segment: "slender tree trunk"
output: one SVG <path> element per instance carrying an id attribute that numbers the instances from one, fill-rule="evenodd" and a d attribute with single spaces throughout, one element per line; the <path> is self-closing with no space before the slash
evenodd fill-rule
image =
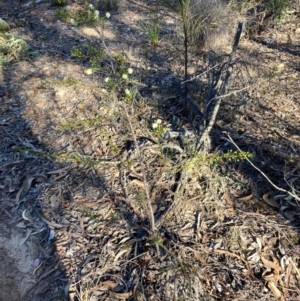
<path id="1" fill-rule="evenodd" d="M 188 20 L 187 11 L 185 11 L 183 17 L 182 15 L 183 21 L 184 39 L 184 92 L 186 96 L 188 92 L 187 83 L 187 79 L 188 73 L 187 75 L 188 61 L 188 24 Z"/>

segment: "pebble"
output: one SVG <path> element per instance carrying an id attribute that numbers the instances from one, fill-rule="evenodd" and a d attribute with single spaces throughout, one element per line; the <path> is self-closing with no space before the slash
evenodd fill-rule
<path id="1" fill-rule="evenodd" d="M 26 95 L 27 93 L 27 98 L 29 99 L 34 97 L 35 95 L 35 91 L 34 90 L 31 90 L 27 91 Z"/>

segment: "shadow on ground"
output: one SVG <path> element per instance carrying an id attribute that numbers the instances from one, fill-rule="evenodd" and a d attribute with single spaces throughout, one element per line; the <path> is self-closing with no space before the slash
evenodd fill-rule
<path id="1" fill-rule="evenodd" d="M 84 42 L 101 48 L 101 42 L 96 38 L 88 38 L 81 30 L 63 25 L 59 27 L 53 21 L 52 7 L 40 3 L 35 7 L 10 9 L 10 4 L 4 6 L 7 19 L 13 23 L 20 18 L 24 19 L 26 26 L 20 30 L 29 37 L 28 42 L 33 51 L 38 50 L 39 54 L 2 68 L 1 99 L 1 145 L 0 154 L 1 206 L 0 210 L 1 226 L 1 278 L 5 279 L 0 299 L 23 300 L 87 300 L 89 293 L 99 290 L 101 294 L 92 298 L 101 298 L 107 290 L 111 290 L 108 297 L 112 300 L 136 288 L 136 283 L 144 271 L 132 266 L 125 268 L 114 265 L 123 254 L 127 255 L 126 262 L 147 252 L 152 256 L 155 252 L 143 241 L 149 236 L 149 222 L 128 200 L 126 188 L 116 190 L 116 183 L 122 176 L 133 177 L 130 173 L 120 169 L 119 174 L 113 176 L 108 173 L 109 168 L 97 169 L 85 164 L 58 163 L 53 154 L 58 151 L 80 153 L 84 156 L 93 157 L 95 149 L 105 147 L 98 138 L 83 130 L 63 133 L 58 127 L 57 121 L 64 114 L 66 120 L 77 118 L 75 111 L 80 109 L 83 117 L 90 117 L 90 111 L 101 112 L 103 104 L 98 100 L 94 92 L 85 92 L 81 99 L 70 101 L 81 88 L 45 90 L 40 86 L 40 82 L 54 79 L 65 80 L 74 72 L 73 77 L 88 83 L 90 79 L 82 74 L 87 65 L 85 61 L 76 61 L 70 57 L 72 47 Z M 299 145 L 274 130 L 273 141 L 268 140 L 263 131 L 259 140 L 256 130 L 264 128 L 266 120 L 275 118 L 264 113 L 270 109 L 263 104 L 256 105 L 258 100 L 250 97 L 240 106 L 232 110 L 239 97 L 223 103 L 220 114 L 221 123 L 217 124 L 212 133 L 214 146 L 225 153 L 231 147 L 224 139 L 224 131 L 228 132 L 242 149 L 255 153 L 254 163 L 271 177 L 275 184 L 289 191 L 291 185 L 299 187 Z M 285 194 L 278 202 L 278 207 L 270 208 L 261 199 L 264 194 L 274 191 L 261 175 L 253 170 L 246 162 L 226 164 L 217 170 L 225 177 L 230 173 L 236 182 L 232 184 L 236 210 L 242 210 L 243 214 L 280 215 L 291 225 L 299 226 L 298 207 L 284 200 Z M 172 95 L 172 100 L 157 101 L 158 105 L 148 116 L 149 123 L 157 116 L 164 117 L 166 122 L 171 122 L 173 114 L 181 120 L 180 126 L 192 127 L 192 122 L 184 108 L 183 102 L 172 85 L 166 88 L 165 84 L 170 70 L 166 57 L 158 51 L 150 48 L 146 65 L 156 66 L 149 70 L 139 67 L 135 69 L 144 85 L 139 92 L 150 104 L 155 95 L 157 86 L 161 92 L 160 96 Z M 128 40 L 123 36 L 115 36 L 114 40 L 107 39 L 107 45 L 116 47 L 120 38 L 129 49 L 135 45 L 131 37 L 140 37 L 140 32 L 115 19 L 116 28 L 126 27 L 130 34 Z M 173 241 L 180 242 L 180 231 L 162 228 L 158 230 L 168 243 Z M 287 136 L 300 135 L 296 124 L 283 119 Z M 253 194 L 255 201 L 245 205 L 238 202 L 238 198 Z M 101 72 L 90 77 L 94 86 L 106 76 Z M 167 207 L 158 214 L 157 218 L 167 211 L 171 202 L 169 200 L 158 205 Z M 114 127 L 119 118 L 112 115 L 110 127 Z M 112 276 L 123 272 L 123 279 L 118 281 Z M 123 295 L 126 300 L 139 300 L 135 297 Z M 214 236 L 217 231 L 207 229 L 208 235 Z M 145 289 L 147 295 L 154 294 L 156 290 Z M 208 84 L 200 81 L 199 87 L 206 88 Z M 258 272 L 256 281 L 262 282 L 262 276 Z M 135 249 L 126 243 L 135 241 Z M 116 252 L 112 261 L 108 261 L 112 252 Z M 176 73 L 172 79 L 182 80 Z M 198 222 L 194 217 L 191 229 Z M 244 183 L 239 183 L 242 174 L 245 179 Z M 68 138 L 62 141 L 63 134 Z M 259 113 L 253 110 L 259 108 Z"/>

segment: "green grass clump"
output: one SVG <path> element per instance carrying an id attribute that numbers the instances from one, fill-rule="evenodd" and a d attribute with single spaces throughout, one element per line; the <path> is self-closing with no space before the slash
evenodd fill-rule
<path id="1" fill-rule="evenodd" d="M 73 14 L 70 20 L 70 21 L 73 25 L 80 26 L 84 25 L 89 26 L 95 26 L 96 24 L 99 20 L 99 11 L 95 9 L 93 5 L 91 4 L 90 4 L 86 6 Z"/>
<path id="2" fill-rule="evenodd" d="M 0 17 L 0 32 L 5 32 L 9 31 L 10 27 L 9 24 L 2 19 Z"/>
<path id="3" fill-rule="evenodd" d="M 102 122 L 103 120 L 103 118 L 99 116 L 97 116 L 93 118 L 79 119 L 72 119 L 67 121 L 63 121 L 60 125 L 61 129 L 64 131 L 79 129 L 82 129 L 92 127 Z"/>
<path id="4" fill-rule="evenodd" d="M 263 2 L 269 12 L 275 17 L 280 20 L 280 19 L 284 18 L 286 11 L 286 10 L 291 3 L 291 1 L 289 0 L 274 0 L 270 1 L 264 0 Z"/>
<path id="5" fill-rule="evenodd" d="M 71 56 L 75 58 L 82 59 L 84 59 L 88 61 L 93 69 L 100 69 L 100 64 L 103 60 L 105 58 L 106 54 L 105 50 L 103 48 L 99 48 L 92 46 L 91 46 L 86 43 L 85 43 L 78 47 L 73 47 L 71 51 Z"/>
<path id="6" fill-rule="evenodd" d="M 45 80 L 41 82 L 41 86 L 44 88 L 53 87 L 64 87 L 77 86 L 79 84 L 77 80 L 72 78 L 65 78 L 67 79 L 59 80 L 55 80 L 51 81 Z"/>
<path id="7" fill-rule="evenodd" d="M 160 119 L 158 119 L 154 122 L 153 122 L 151 126 L 152 126 L 152 134 L 156 137 L 158 138 L 164 136 L 166 133 L 168 129 L 162 124 L 162 120 Z"/>
<path id="8" fill-rule="evenodd" d="M 71 15 L 67 10 L 63 9 L 59 9 L 55 11 L 55 14 L 61 21 L 66 22 L 71 18 Z"/>
<path id="9" fill-rule="evenodd" d="M 159 44 L 160 24 L 159 19 L 160 21 L 160 16 L 157 14 L 150 14 L 147 20 L 146 21 L 142 21 L 140 24 L 144 32 L 150 41 L 151 45 L 156 46 Z"/>
<path id="10" fill-rule="evenodd" d="M 56 10 L 56 16 L 61 20 L 65 22 L 69 22 L 74 25 L 77 26 L 84 26 L 82 25 L 89 26 L 93 26 L 97 25 L 100 21 L 99 15 L 99 11 L 95 9 L 93 5 L 89 4 L 79 10 L 75 12 L 68 12 L 68 11 L 64 9 L 60 9 Z"/>
<path id="11" fill-rule="evenodd" d="M 4 65 L 9 63 L 15 59 L 19 59 L 21 55 L 25 53 L 28 48 L 28 46 L 26 42 L 22 39 L 16 36 L 9 34 L 1 34 L 0 37 L 0 65 Z"/>

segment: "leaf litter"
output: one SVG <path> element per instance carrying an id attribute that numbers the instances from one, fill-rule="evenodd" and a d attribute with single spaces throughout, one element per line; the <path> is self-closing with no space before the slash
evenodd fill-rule
<path id="1" fill-rule="evenodd" d="M 276 195 L 266 183 L 243 162 L 213 168 L 194 169 L 187 180 L 179 182 L 177 168 L 186 158 L 186 146 L 195 142 L 192 137 L 165 143 L 161 152 L 156 139 L 141 123 L 166 116 L 165 126 L 172 130 L 168 116 L 176 115 L 182 125 L 181 131 L 189 131 L 185 116 L 180 114 L 182 108 L 169 95 L 173 91 L 157 88 L 140 90 L 142 102 L 127 106 L 135 128 L 147 172 L 147 178 L 158 232 L 154 234 L 149 231 L 141 170 L 126 119 L 120 107 L 96 88 L 104 78 L 101 74 L 88 77 L 84 74 L 85 67 L 59 54 L 74 45 L 72 38 L 82 31 L 66 24 L 63 31 L 70 36 L 59 46 L 52 42 L 57 38 L 52 32 L 43 43 L 48 43 L 50 51 L 34 60 L 22 60 L 5 72 L 10 82 L 5 87 L 7 92 L 1 107 L 3 118 L 1 137 L 1 224 L 10 234 L 19 233 L 14 241 L 27 251 L 32 248 L 30 257 L 25 278 L 33 282 L 20 287 L 20 296 L 25 300 L 178 300 L 273 300 L 292 300 L 299 295 L 299 229 L 296 222 L 299 218 L 299 210 L 286 195 Z M 230 111 L 226 107 L 237 104 L 237 98 L 226 99 L 217 126 L 231 132 L 235 141 L 241 146 L 256 152 L 256 161 L 277 181 L 282 181 L 283 170 L 287 181 L 296 183 L 299 176 L 299 148 L 297 126 L 299 115 L 297 83 L 300 75 L 290 62 L 299 62 L 299 58 L 287 53 L 281 54 L 279 49 L 270 50 L 267 45 L 244 41 L 239 54 L 256 82 L 246 105 Z M 140 77 L 144 83 L 167 78 L 159 73 L 161 66 L 175 74 L 180 71 L 180 59 L 175 57 L 170 65 L 159 50 L 150 48 L 146 54 L 126 44 L 132 37 L 143 50 L 143 38 L 137 39 L 133 22 L 144 11 L 139 5 L 131 4 L 130 10 L 116 15 L 108 30 L 120 30 L 124 39 L 124 45 L 111 40 L 108 45 L 117 52 L 124 48 L 131 65 L 142 70 Z M 29 8 L 24 13 L 38 16 L 47 13 L 44 26 L 57 25 L 54 13 L 46 3 L 39 3 L 37 8 Z M 67 130 L 60 129 L 63 121 L 92 119 L 95 112 L 104 119 Z M 46 76 L 47 81 L 73 79 L 86 84 L 73 87 L 45 87 L 42 82 Z M 56 162 L 53 153 L 61 150 L 73 154 L 72 163 Z M 45 34 L 38 19 L 32 18 L 34 34 Z M 225 146 L 222 134 L 217 128 L 213 134 L 217 145 Z M 20 258 L 20 254 L 7 254 L 8 250 L 3 250 L 7 263 Z M 285 103 L 277 94 L 276 89 L 286 91 Z M 142 69 L 143 63 L 150 61 L 153 67 Z M 33 47 L 43 48 L 38 39 L 33 42 Z M 237 73 L 234 85 L 240 85 Z M 121 31 L 123 21 L 129 26 Z M 169 48 L 168 55 L 172 56 L 174 50 Z M 165 109 L 164 116 L 157 109 Z M 14 282 L 10 287 L 19 287 Z M 166 100 L 160 103 L 156 98 Z"/>

